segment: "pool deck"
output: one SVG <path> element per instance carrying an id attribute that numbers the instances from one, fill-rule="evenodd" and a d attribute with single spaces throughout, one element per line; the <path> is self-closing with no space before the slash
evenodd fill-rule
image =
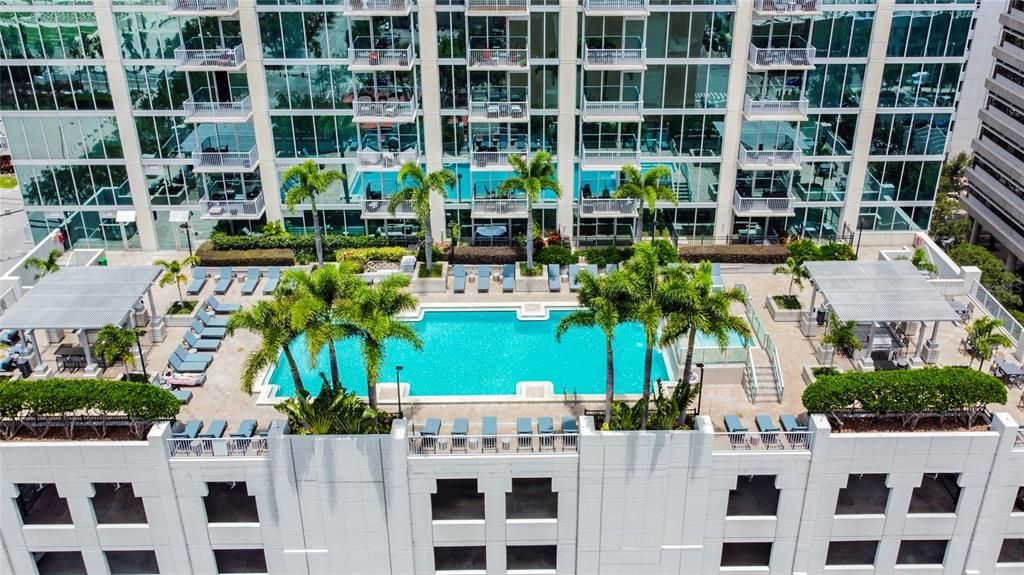
<path id="1" fill-rule="evenodd" d="M 803 412 L 800 396 L 805 386 L 800 373 L 805 365 L 817 365 L 812 342 L 800 334 L 797 323 L 773 322 L 764 305 L 766 296 L 787 293 L 789 281 L 786 277 L 770 274 L 771 266 L 723 266 L 723 278 L 728 287 L 743 283 L 750 292 L 756 313 L 779 346 L 785 389 L 782 401 L 770 400 L 752 403 L 742 385 L 724 385 L 707 382 L 701 400 L 701 413 L 711 416 L 716 426 L 720 426 L 724 415 L 735 414 L 751 425 L 756 414 L 768 414 L 774 418 L 781 414 L 798 414 Z M 226 419 L 231 427 L 243 419 L 258 418 L 262 430 L 271 420 L 283 418 L 272 406 L 256 404 L 256 395 L 248 395 L 241 391 L 238 379 L 248 352 L 259 344 L 256 335 L 242 331 L 225 341 L 207 372 L 208 380 L 202 388 L 191 388 L 194 396 L 190 404 L 182 409 L 179 419 L 197 418 L 205 420 Z M 602 401 L 567 403 L 560 395 L 550 402 L 520 401 L 511 396 L 507 402 L 470 403 L 462 402 L 417 404 L 415 399 L 403 398 L 403 410 L 415 423 L 434 416 L 447 423 L 457 417 L 467 417 L 474 426 L 483 416 L 494 415 L 502 422 L 514 422 L 517 417 L 553 416 L 558 422 L 562 415 L 581 415 L 584 409 L 602 409 Z M 476 293 L 472 283 L 465 294 L 422 294 L 416 296 L 423 304 L 512 306 L 530 303 L 557 306 L 572 306 L 576 300 L 564 280 L 560 293 Z M 939 331 L 942 365 L 965 365 L 968 359 L 956 349 L 965 334 L 963 326 L 943 324 Z M 168 328 L 165 342 L 147 347 L 146 358 L 150 373 L 163 366 L 186 332 L 183 328 Z M 111 253 L 111 265 L 128 265 L 151 262 L 154 258 L 183 257 L 180 253 L 121 254 Z M 1016 407 L 1023 391 L 1011 388 L 1007 406 L 989 406 L 993 410 L 1006 411 L 1019 420 L 1024 420 L 1024 411 Z M 178 298 L 174 285 L 153 289 L 158 308 L 164 309 Z M 221 301 L 246 304 L 263 296 L 242 296 L 239 291 L 243 282 L 236 280 L 226 296 L 219 296 Z M 382 390 L 382 407 L 396 411 L 392 390 L 385 386 Z M 214 281 L 209 281 L 199 296 L 201 301 L 212 293 Z M 836 354 L 836 366 L 850 370 L 849 360 Z M 878 249 L 862 254 L 862 259 L 874 261 Z M 810 288 L 798 295 L 805 305 L 809 304 Z M 743 314 L 742 308 L 737 306 L 733 312 Z"/>

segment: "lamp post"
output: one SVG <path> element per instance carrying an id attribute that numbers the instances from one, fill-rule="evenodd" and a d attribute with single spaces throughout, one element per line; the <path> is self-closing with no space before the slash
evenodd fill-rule
<path id="1" fill-rule="evenodd" d="M 400 373 L 404 368 L 400 365 L 396 365 L 395 369 L 396 373 L 396 381 L 398 404 L 398 413 L 399 419 L 404 419 L 401 401 L 401 394 Z"/>
<path id="2" fill-rule="evenodd" d="M 192 230 L 190 225 L 191 211 L 188 211 L 189 220 L 179 225 L 181 229 L 185 230 L 188 250 L 190 255 L 190 258 L 194 256 L 192 244 L 191 239 Z"/>
<path id="3" fill-rule="evenodd" d="M 859 252 L 863 235 L 863 231 L 867 224 L 867 218 L 862 217 L 858 219 L 858 237 L 857 244 L 855 252 L 857 257 L 859 258 Z"/>
<path id="4" fill-rule="evenodd" d="M 137 329 L 133 328 L 133 332 L 135 335 L 138 350 L 139 354 L 140 364 L 144 378 L 148 381 L 148 375 L 145 363 L 145 360 L 142 347 L 139 333 Z"/>
<path id="5" fill-rule="evenodd" d="M 698 396 L 698 400 L 697 415 L 700 415 L 702 400 L 702 395 L 705 363 L 697 363 L 696 366 L 700 370 Z"/>

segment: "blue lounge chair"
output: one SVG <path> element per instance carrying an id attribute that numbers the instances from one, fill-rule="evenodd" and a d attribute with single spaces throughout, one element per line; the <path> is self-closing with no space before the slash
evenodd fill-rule
<path id="1" fill-rule="evenodd" d="M 569 286 L 570 292 L 574 292 L 578 291 L 579 287 L 578 278 L 578 274 L 581 267 L 577 264 L 570 264 L 568 267 L 568 272 Z"/>
<path id="2" fill-rule="evenodd" d="M 205 352 L 189 352 L 185 350 L 183 346 L 179 344 L 174 350 L 173 355 L 186 362 L 193 362 L 204 363 L 208 365 L 213 361 L 213 354 Z"/>
<path id="3" fill-rule="evenodd" d="M 517 433 L 518 437 L 517 446 L 517 451 L 533 451 L 532 422 L 532 418 L 528 417 L 519 417 L 517 420 Z"/>
<path id="4" fill-rule="evenodd" d="M 207 327 L 226 327 L 227 325 L 228 319 L 223 317 L 215 317 L 210 315 L 205 309 L 201 309 L 197 315 L 197 318 Z"/>
<path id="5" fill-rule="evenodd" d="M 452 438 L 452 450 L 465 451 L 467 444 L 466 436 L 468 433 L 468 419 L 464 418 L 456 418 L 453 423 L 451 432 Z"/>
<path id="6" fill-rule="evenodd" d="M 192 361 L 185 361 L 175 355 L 171 355 L 168 361 L 169 366 L 176 372 L 181 373 L 204 373 L 210 362 Z"/>
<path id="7" fill-rule="evenodd" d="M 554 430 L 552 417 L 543 416 L 537 418 L 537 430 L 540 435 L 540 449 L 543 450 L 546 448 L 554 449 Z"/>
<path id="8" fill-rule="evenodd" d="M 548 277 L 549 291 L 554 292 L 559 292 L 561 288 L 560 277 L 560 268 L 558 264 L 549 264 L 547 269 Z"/>
<path id="9" fill-rule="evenodd" d="M 262 290 L 263 294 L 270 294 L 275 291 L 280 281 L 281 271 L 279 267 L 271 267 L 268 272 L 267 280 L 264 284 Z"/>
<path id="10" fill-rule="evenodd" d="M 171 389 L 173 390 L 169 390 L 179 402 L 183 405 L 189 404 L 193 396 L 192 392 L 187 390 L 175 390 Z"/>
<path id="11" fill-rule="evenodd" d="M 573 434 L 578 433 L 578 426 L 576 417 L 572 416 L 563 416 L 562 421 L 562 433 L 567 434 Z"/>
<path id="12" fill-rule="evenodd" d="M 779 417 L 779 422 L 785 432 L 792 432 L 807 431 L 808 429 L 806 425 L 800 424 L 796 417 L 788 414 L 784 414 Z"/>
<path id="13" fill-rule="evenodd" d="M 761 439 L 766 448 L 774 448 L 781 447 L 779 440 L 779 429 L 768 415 L 759 414 L 755 416 L 755 423 L 761 433 Z"/>
<path id="14" fill-rule="evenodd" d="M 199 438 L 220 438 L 224 433 L 227 425 L 225 420 L 214 420 L 207 429 L 198 435 Z"/>
<path id="15" fill-rule="evenodd" d="M 206 299 L 206 305 L 216 314 L 226 314 L 241 310 L 242 305 L 231 303 L 221 303 L 215 296 L 211 295 Z"/>
<path id="16" fill-rule="evenodd" d="M 184 334 L 184 340 L 188 347 L 199 352 L 213 352 L 218 351 L 221 344 L 221 340 L 207 339 L 201 339 L 189 330 Z"/>
<path id="17" fill-rule="evenodd" d="M 606 272 L 607 274 L 611 274 L 619 270 L 619 264 L 608 264 L 606 267 Z"/>
<path id="18" fill-rule="evenodd" d="M 206 274 L 206 269 L 203 267 L 196 267 L 192 269 L 193 280 L 187 287 L 186 293 L 189 295 L 197 295 L 202 290 L 206 283 L 208 278 Z"/>
<path id="19" fill-rule="evenodd" d="M 483 438 L 482 445 L 482 449 L 486 450 L 489 449 L 496 451 L 497 449 L 497 419 L 493 416 L 486 416 L 482 418 L 482 432 Z"/>
<path id="20" fill-rule="evenodd" d="M 594 278 L 598 278 L 598 266 L 595 264 L 587 264 L 585 270 Z"/>
<path id="21" fill-rule="evenodd" d="M 503 293 L 510 293 L 514 292 L 515 286 L 515 277 L 516 271 L 515 264 L 504 264 L 503 269 Z"/>
<path id="22" fill-rule="evenodd" d="M 228 435 L 233 438 L 247 438 L 251 437 L 255 434 L 257 426 L 257 421 L 252 419 L 246 419 L 241 422 L 236 430 Z"/>
<path id="23" fill-rule="evenodd" d="M 721 264 L 717 262 L 711 263 L 712 271 L 712 290 L 719 291 L 724 288 L 724 281 L 721 275 Z"/>
<path id="24" fill-rule="evenodd" d="M 480 265 L 478 268 L 478 292 L 483 293 L 488 293 L 490 288 L 490 265 Z"/>
<path id="25" fill-rule="evenodd" d="M 578 429 L 577 419 L 573 416 L 563 416 L 561 425 L 563 450 L 575 451 L 577 449 Z"/>
<path id="26" fill-rule="evenodd" d="M 464 265 L 460 264 L 456 264 L 454 267 L 454 276 L 453 289 L 454 293 L 465 293 L 466 277 L 466 273 Z"/>
<path id="27" fill-rule="evenodd" d="M 219 272 L 218 279 L 213 292 L 218 295 L 226 294 L 233 282 L 234 278 L 230 267 L 222 267 Z"/>
<path id="28" fill-rule="evenodd" d="M 255 291 L 261 277 L 261 274 L 259 270 L 254 268 L 250 268 L 247 273 L 246 280 L 241 289 L 241 295 L 252 295 Z"/>
<path id="29" fill-rule="evenodd" d="M 425 423 L 423 428 L 421 431 L 421 435 L 426 436 L 431 436 L 436 437 L 440 433 L 441 423 L 440 419 L 436 418 L 428 418 Z"/>
<path id="30" fill-rule="evenodd" d="M 749 448 L 747 441 L 746 433 L 748 430 L 737 416 L 733 415 L 728 415 L 724 417 L 724 422 L 726 430 L 729 434 L 729 439 L 730 443 L 733 448 Z"/>
<path id="31" fill-rule="evenodd" d="M 195 439 L 203 428 L 203 424 L 202 420 L 192 419 L 187 421 L 183 428 L 176 432 L 172 433 L 172 438 L 176 438 Z"/>
<path id="32" fill-rule="evenodd" d="M 223 339 L 226 335 L 226 328 L 204 326 L 198 318 L 192 324 L 191 328 L 200 338 L 207 339 Z"/>

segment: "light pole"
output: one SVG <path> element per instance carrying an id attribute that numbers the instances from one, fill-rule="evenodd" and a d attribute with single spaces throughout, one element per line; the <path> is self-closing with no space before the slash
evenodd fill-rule
<path id="1" fill-rule="evenodd" d="M 700 415 L 702 400 L 702 394 L 704 374 L 705 363 L 697 363 L 696 366 L 700 370 L 698 394 L 698 400 L 697 415 Z"/>
<path id="2" fill-rule="evenodd" d="M 190 258 L 194 256 L 192 244 L 191 239 L 191 235 L 192 231 L 190 225 L 191 211 L 188 212 L 189 221 L 182 223 L 179 227 L 184 230 L 185 230 L 188 249 L 190 256 Z"/>
<path id="3" fill-rule="evenodd" d="M 146 369 L 145 360 L 142 347 L 139 333 L 137 329 L 133 328 L 133 332 L 135 335 L 137 345 L 139 354 L 140 364 L 144 378 L 148 381 L 148 374 Z"/>
<path id="4" fill-rule="evenodd" d="M 855 253 L 859 259 L 859 252 L 864 229 L 867 223 L 867 218 L 863 218 L 858 219 L 858 238 Z"/>
<path id="5" fill-rule="evenodd" d="M 401 391 L 400 376 L 401 371 L 404 369 L 402 365 L 396 365 L 395 369 L 396 373 L 396 381 L 398 404 L 398 413 L 399 419 L 404 419 L 401 401 L 401 397 L 402 393 Z"/>

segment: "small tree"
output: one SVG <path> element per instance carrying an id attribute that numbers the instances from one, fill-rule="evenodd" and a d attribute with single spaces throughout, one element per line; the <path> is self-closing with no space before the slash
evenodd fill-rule
<path id="1" fill-rule="evenodd" d="M 664 165 L 654 166 L 643 172 L 637 167 L 632 165 L 627 165 L 622 168 L 621 173 L 623 183 L 616 191 L 613 197 L 633 199 L 638 200 L 651 216 L 651 241 L 655 241 L 656 233 L 657 207 L 657 201 L 669 201 L 675 204 L 679 201 L 674 191 L 662 182 L 672 176 L 671 169 Z"/>
<path id="2" fill-rule="evenodd" d="M 450 170 L 444 169 L 426 173 L 417 162 L 408 162 L 399 169 L 398 180 L 403 187 L 390 198 L 388 206 L 389 213 L 393 216 L 398 206 L 405 201 L 410 203 L 424 232 L 425 247 L 424 248 L 426 269 L 433 270 L 433 234 L 430 213 L 430 198 L 432 193 L 439 195 L 443 200 L 448 189 L 456 184 L 456 174 Z"/>
<path id="3" fill-rule="evenodd" d="M 323 256 L 322 237 L 320 218 L 316 202 L 316 198 L 327 190 L 332 184 L 345 180 L 347 176 L 339 170 L 335 169 L 321 170 L 317 164 L 310 159 L 303 163 L 291 167 L 284 171 L 282 178 L 285 182 L 293 181 L 294 185 L 285 193 L 284 202 L 290 213 L 294 213 L 296 204 L 308 202 L 313 222 L 315 248 L 318 266 L 323 266 L 324 262 Z"/>
<path id="4" fill-rule="evenodd" d="M 829 330 L 822 339 L 822 343 L 826 345 L 831 345 L 836 349 L 844 349 L 859 350 L 863 348 L 863 344 L 855 333 L 856 321 L 841 321 L 835 312 L 831 312 L 829 320 Z M 832 367 L 833 363 L 831 360 L 828 367 Z"/>
<path id="5" fill-rule="evenodd" d="M 62 253 L 60 250 L 52 249 L 47 254 L 46 258 L 42 259 L 33 257 L 25 259 L 25 267 L 35 269 L 39 272 L 33 278 L 37 280 L 49 273 L 58 271 L 60 267 L 58 261 Z"/>
<path id="6" fill-rule="evenodd" d="M 183 300 L 182 287 L 182 283 L 187 281 L 188 277 L 183 273 L 186 266 L 194 267 L 200 263 L 199 257 L 194 256 L 189 256 L 180 261 L 176 260 L 168 260 L 158 259 L 153 262 L 163 268 L 165 273 L 161 277 L 159 283 L 160 287 L 165 287 L 171 284 L 175 284 L 179 295 L 179 302 Z"/>
<path id="7" fill-rule="evenodd" d="M 985 361 L 991 359 L 998 347 L 1008 347 L 1013 345 L 1013 341 L 998 329 L 1004 326 L 1002 320 L 984 316 L 979 318 L 967 327 L 967 338 L 968 350 L 971 360 L 968 366 L 972 366 L 974 358 L 980 360 L 978 370 L 981 371 Z"/>
<path id="8" fill-rule="evenodd" d="M 102 327 L 98 332 L 95 345 L 96 354 L 102 359 L 107 366 L 112 366 L 119 362 L 123 363 L 126 369 L 135 365 L 135 358 L 132 349 L 137 343 L 137 339 L 133 330 L 116 326 L 111 323 Z"/>
<path id="9" fill-rule="evenodd" d="M 802 291 L 804 286 L 803 281 L 811 277 L 804 266 L 804 260 L 791 256 L 786 259 L 784 265 L 774 268 L 773 274 L 784 274 L 790 276 L 790 281 L 788 293 L 792 295 L 793 286 L 796 285 Z"/>

